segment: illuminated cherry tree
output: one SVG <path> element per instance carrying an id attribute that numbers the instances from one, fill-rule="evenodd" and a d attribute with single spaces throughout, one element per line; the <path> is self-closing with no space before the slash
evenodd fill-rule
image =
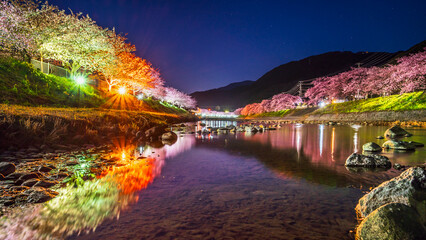
<path id="1" fill-rule="evenodd" d="M 313 87 L 307 90 L 305 97 L 309 98 L 309 103 L 315 104 L 322 100 L 345 99 L 357 99 L 372 96 L 399 94 L 426 89 L 426 51 L 421 52 L 400 58 L 395 65 L 387 65 L 383 67 L 359 68 L 353 68 L 352 70 L 328 77 L 324 77 L 318 78 L 313 81 Z"/>
<path id="2" fill-rule="evenodd" d="M 282 93 L 280 94 L 274 95 L 271 100 L 263 100 L 262 102 L 258 103 L 249 104 L 244 107 L 245 108 L 239 109 L 238 110 L 238 114 L 245 115 L 257 114 L 267 112 L 271 112 L 295 108 L 298 104 L 302 103 L 302 99 L 300 97 L 291 95 L 286 93 Z"/>
<path id="3" fill-rule="evenodd" d="M 0 1 L 0 50 L 4 52 L 12 53 L 18 52 L 24 55 L 29 54 L 33 51 L 34 44 L 33 39 L 28 28 L 25 25 L 27 21 L 25 12 L 22 11 L 18 8 L 6 1 Z"/>
<path id="4" fill-rule="evenodd" d="M 165 93 L 164 100 L 165 101 L 179 107 L 184 108 L 192 109 L 196 107 L 196 102 L 193 98 L 188 95 L 181 92 L 176 89 L 170 87 L 166 87 L 165 89 Z"/>

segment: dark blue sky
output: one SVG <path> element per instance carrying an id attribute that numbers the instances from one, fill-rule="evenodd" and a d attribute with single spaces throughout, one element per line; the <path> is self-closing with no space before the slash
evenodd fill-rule
<path id="1" fill-rule="evenodd" d="M 167 84 L 189 93 L 195 91 L 219 87 L 234 82 L 246 80 L 255 80 L 274 67 L 287 62 L 330 51 L 393 51 L 404 50 L 426 38 L 426 1 L 343 1 L 279 1 L 185 0 L 168 1 L 164 0 L 143 1 L 133 0 L 52 0 L 48 2 L 65 9 L 69 8 L 74 11 L 88 14 L 103 27 L 116 28 L 117 32 L 128 33 L 129 41 L 136 45 L 138 56 L 148 59 L 161 73 Z"/>

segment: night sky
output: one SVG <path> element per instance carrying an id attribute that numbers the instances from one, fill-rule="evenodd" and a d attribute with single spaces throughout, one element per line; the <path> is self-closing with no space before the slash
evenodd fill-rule
<path id="1" fill-rule="evenodd" d="M 426 39 L 426 1 L 259 1 L 183 0 L 167 1 L 163 0 L 149 1 L 127 0 L 52 0 L 48 2 L 61 8 L 89 14 L 101 26 L 110 28 L 115 27 L 117 32 L 128 33 L 129 41 L 136 45 L 138 56 L 148 59 L 161 73 L 167 84 L 188 93 L 199 90 L 221 87 L 232 82 L 247 80 L 255 80 L 271 69 L 287 62 L 330 51 L 388 51 L 393 52 L 406 49 L 419 42 Z"/>

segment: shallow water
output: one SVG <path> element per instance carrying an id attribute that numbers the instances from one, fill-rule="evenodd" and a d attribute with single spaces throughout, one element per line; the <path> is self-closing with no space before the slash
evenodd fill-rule
<path id="1" fill-rule="evenodd" d="M 344 168 L 344 161 L 352 152 L 361 150 L 362 144 L 371 141 L 381 144 L 385 140 L 379 140 L 375 137 L 383 134 L 387 127 L 373 126 L 335 126 L 288 124 L 277 130 L 254 134 L 243 133 L 211 135 L 181 135 L 176 144 L 159 149 L 150 149 L 148 155 L 163 159 L 159 174 L 149 186 L 139 192 L 139 201 L 131 205 L 120 214 L 120 218 L 104 221 L 93 233 L 71 236 L 70 239 L 351 239 L 350 231 L 356 224 L 355 207 L 358 200 L 368 188 L 374 186 L 399 174 L 393 169 L 373 172 L 369 171 L 352 171 Z M 425 148 L 419 148 L 414 152 L 402 153 L 384 152 L 392 161 L 408 165 L 423 164 L 426 158 Z M 408 129 L 414 136 L 406 139 L 425 143 L 426 133 L 425 129 Z M 207 125 L 222 126 L 230 123 L 211 121 Z"/>

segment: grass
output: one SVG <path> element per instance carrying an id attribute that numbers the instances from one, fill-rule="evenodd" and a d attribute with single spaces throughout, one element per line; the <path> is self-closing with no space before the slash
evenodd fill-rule
<path id="1" fill-rule="evenodd" d="M 45 74 L 34 68 L 30 63 L 24 62 L 11 58 L 0 58 L 0 103 L 11 104 L 16 104 L 28 106 L 37 106 L 41 105 L 46 106 L 73 106 L 96 107 L 102 104 L 104 100 L 94 88 L 88 85 L 80 86 L 80 99 L 78 99 L 78 85 L 71 79 Z"/>
<path id="2" fill-rule="evenodd" d="M 426 109 L 426 95 L 422 92 L 414 92 L 410 93 L 406 93 L 401 95 L 394 95 L 383 97 L 373 98 L 362 100 L 353 101 L 341 103 L 331 104 L 321 109 L 317 110 L 314 114 L 341 113 L 357 113 L 366 112 L 389 111 L 400 111 L 413 110 Z"/>
<path id="3" fill-rule="evenodd" d="M 274 112 L 268 112 L 257 114 L 250 115 L 247 117 L 254 118 L 271 117 L 283 117 L 290 113 L 290 109 L 285 109 L 287 110 L 282 110 Z"/>

